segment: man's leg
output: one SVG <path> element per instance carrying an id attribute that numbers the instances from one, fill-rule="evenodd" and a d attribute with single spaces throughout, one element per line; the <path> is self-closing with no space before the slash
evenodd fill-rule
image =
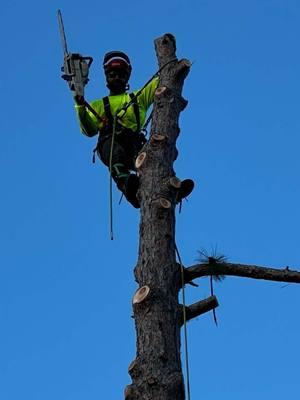
<path id="1" fill-rule="evenodd" d="M 135 174 L 131 174 L 129 169 L 128 162 L 128 157 L 124 148 L 116 139 L 113 144 L 111 166 L 112 168 L 111 173 L 112 177 L 116 183 L 119 190 L 124 194 L 126 198 L 135 208 L 139 208 L 139 203 L 137 199 L 136 195 L 138 188 L 138 178 Z M 110 168 L 111 141 L 111 137 L 104 139 L 105 140 L 100 139 L 98 150 L 98 154 L 103 163 Z"/>

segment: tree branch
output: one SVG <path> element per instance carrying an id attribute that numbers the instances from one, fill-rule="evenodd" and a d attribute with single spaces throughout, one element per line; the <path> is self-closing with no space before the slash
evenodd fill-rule
<path id="1" fill-rule="evenodd" d="M 291 270 L 287 267 L 283 269 L 277 269 L 253 265 L 236 264 L 223 262 L 211 262 L 209 263 L 200 263 L 185 269 L 185 282 L 188 282 L 194 279 L 206 276 L 217 276 L 219 275 L 236 276 L 249 278 L 283 282 L 300 283 L 300 272 Z"/>
<path id="2" fill-rule="evenodd" d="M 194 318 L 214 309 L 215 308 L 219 305 L 216 297 L 215 296 L 211 296 L 207 298 L 207 299 L 199 301 L 190 305 L 191 306 L 186 306 L 186 321 L 188 321 Z M 180 319 L 180 326 L 182 326 L 184 322 L 183 315 L 183 311 L 182 311 Z M 181 307 L 183 308 L 182 304 Z"/>

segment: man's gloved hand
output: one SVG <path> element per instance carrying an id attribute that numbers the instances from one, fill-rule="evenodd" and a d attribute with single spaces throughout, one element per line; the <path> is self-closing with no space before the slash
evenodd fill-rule
<path id="1" fill-rule="evenodd" d="M 85 100 L 83 96 L 75 95 L 74 97 L 74 101 L 75 101 L 77 105 L 83 105 L 85 104 Z"/>

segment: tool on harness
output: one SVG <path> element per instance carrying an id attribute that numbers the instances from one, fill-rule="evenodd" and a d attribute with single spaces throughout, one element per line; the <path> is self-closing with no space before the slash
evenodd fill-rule
<path id="1" fill-rule="evenodd" d="M 153 110 L 150 114 L 147 120 L 142 129 L 141 130 L 140 121 L 139 109 L 137 99 L 143 91 L 155 78 L 159 76 L 160 72 L 171 63 L 177 61 L 177 58 L 173 58 L 167 62 L 146 82 L 142 88 L 135 93 L 131 93 L 130 96 L 131 100 L 127 103 L 119 110 L 118 115 L 118 120 L 122 119 L 125 115 L 129 107 L 133 105 L 138 128 L 137 130 L 141 132 L 141 139 L 144 145 L 147 141 L 146 137 L 147 131 L 147 127 L 151 120 L 153 115 Z M 113 51 L 108 53 L 104 56 L 104 60 L 103 64 L 105 72 L 109 70 L 110 61 L 116 59 L 124 58 L 130 67 L 129 68 L 129 77 L 131 72 L 131 66 L 130 61 L 128 57 L 125 53 L 117 51 Z M 108 121 L 108 126 L 112 126 L 113 117 L 111 113 L 110 106 L 106 105 L 108 99 L 108 95 L 106 98 L 103 98 L 105 110 L 106 117 Z M 96 146 L 93 150 L 92 162 L 95 163 L 95 153 L 98 151 L 100 138 L 101 132 L 98 137 L 98 141 Z"/>

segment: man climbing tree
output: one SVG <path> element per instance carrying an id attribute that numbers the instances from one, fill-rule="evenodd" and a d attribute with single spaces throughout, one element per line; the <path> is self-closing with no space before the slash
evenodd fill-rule
<path id="1" fill-rule="evenodd" d="M 153 118 L 150 137 L 146 145 L 140 144 L 140 153 L 134 165 L 125 160 L 122 164 L 118 158 L 114 159 L 114 163 L 121 164 L 116 170 L 110 169 L 117 184 L 134 206 L 141 207 L 141 213 L 138 258 L 134 273 L 138 288 L 132 297 L 133 315 L 136 331 L 136 356 L 127 369 L 133 382 L 125 388 L 124 396 L 126 400 L 190 400 L 190 393 L 188 359 L 188 343 L 186 331 L 187 322 L 219 306 L 215 295 L 191 304 L 186 304 L 184 292 L 186 283 L 196 286 L 194 279 L 207 276 L 218 277 L 227 275 L 276 281 L 300 283 L 300 272 L 291 270 L 287 267 L 277 270 L 272 268 L 228 263 L 224 257 L 207 256 L 198 264 L 189 267 L 183 266 L 176 241 L 176 224 L 175 207 L 178 200 L 183 182 L 175 178 L 175 172 L 173 166 L 178 154 L 176 144 L 180 132 L 179 125 L 179 117 L 188 102 L 182 97 L 182 87 L 192 64 L 186 59 L 178 60 L 176 56 L 176 42 L 173 35 L 166 34 L 155 40 L 155 48 L 160 71 L 159 84 L 153 80 L 146 92 L 153 97 L 142 105 L 136 91 L 136 100 L 139 110 L 139 118 L 134 111 L 134 104 L 126 92 L 126 88 L 131 70 L 130 61 L 124 53 L 108 53 L 104 58 L 104 65 L 109 92 L 108 101 L 103 99 L 92 103 L 92 108 L 84 99 L 83 92 L 76 100 L 79 117 L 84 131 L 90 137 L 100 132 L 100 157 L 108 165 L 104 150 L 106 141 L 113 143 L 112 136 L 115 130 L 117 144 L 127 156 L 127 138 L 124 144 L 118 139 L 125 129 L 126 134 L 138 134 L 138 117 L 142 126 L 147 108 L 154 101 Z M 185 363 L 186 378 L 184 382 L 181 360 L 181 327 L 184 331 Z M 127 192 L 128 179 L 134 181 L 132 194 Z M 121 188 L 119 171 L 124 173 L 123 186 Z M 132 169 L 137 169 L 138 177 L 131 178 Z M 179 303 L 179 293 L 182 289 L 182 304 Z M 113 154 L 113 145 L 109 146 L 111 154 Z M 113 120 L 113 128 L 108 120 Z M 124 115 L 129 119 L 126 124 Z M 131 107 L 131 114 L 126 114 Z M 192 182 L 188 188 L 192 189 Z M 72 75 L 68 75 L 71 81 Z"/>
<path id="2" fill-rule="evenodd" d="M 128 82 L 131 74 L 132 67 L 129 58 L 125 53 L 118 51 L 113 51 L 108 53 L 104 57 L 103 64 L 107 87 L 110 91 L 108 96 L 92 102 L 91 106 L 100 117 L 100 122 L 93 113 L 86 108 L 84 98 L 79 96 L 75 96 L 77 114 L 79 118 L 81 129 L 84 134 L 90 137 L 94 136 L 99 133 L 99 138 L 96 149 L 99 157 L 106 166 L 111 167 L 111 174 L 119 189 L 125 196 L 128 201 L 136 208 L 139 208 L 139 202 L 136 195 L 139 183 L 138 176 L 131 172 L 135 170 L 134 163 L 136 156 L 146 142 L 146 139 L 141 130 L 145 122 L 147 111 L 153 102 L 154 94 L 158 82 L 158 78 L 153 79 L 148 85 L 141 90 L 138 98 L 135 92 L 129 94 L 125 91 L 129 88 Z M 124 108 L 130 103 L 133 103 L 128 109 Z"/>
<path id="3" fill-rule="evenodd" d="M 154 77 L 141 89 L 128 94 L 129 87 L 128 83 L 132 69 L 129 57 L 121 51 L 111 51 L 104 56 L 103 65 L 109 95 L 100 100 L 96 100 L 91 103 L 91 107 L 100 117 L 100 122 L 96 115 L 86 107 L 86 102 L 83 96 L 74 96 L 76 109 L 82 132 L 87 136 L 91 137 L 99 133 L 99 137 L 96 149 L 98 156 L 105 165 L 109 167 L 112 177 L 116 183 L 118 188 L 125 196 L 128 201 L 136 208 L 140 207 L 137 193 L 139 186 L 139 179 L 137 174 L 133 173 L 135 169 L 135 159 L 146 142 L 142 129 L 145 123 L 147 111 L 153 102 L 154 94 L 158 84 L 158 77 Z M 176 197 L 178 202 L 190 194 L 193 188 L 193 183 L 190 179 L 183 181 Z"/>
<path id="4" fill-rule="evenodd" d="M 58 12 L 59 21 L 65 54 L 62 78 L 68 82 L 76 104 L 75 106 L 79 120 L 82 133 L 89 137 L 99 134 L 98 142 L 95 150 L 103 163 L 108 167 L 112 177 L 116 183 L 118 188 L 125 196 L 128 201 L 136 208 L 141 207 L 137 195 L 139 184 L 139 178 L 135 171 L 135 159 L 147 141 L 142 131 L 145 123 L 147 112 L 154 99 L 154 95 L 159 79 L 157 73 L 139 90 L 127 94 L 129 87 L 128 83 L 132 69 L 129 57 L 122 51 L 112 51 L 104 55 L 103 66 L 109 95 L 99 100 L 95 100 L 90 104 L 84 99 L 84 87 L 88 81 L 88 70 L 92 61 L 92 57 L 83 57 L 79 54 L 68 53 L 62 20 L 60 12 Z M 193 180 L 187 179 L 178 187 L 176 199 L 178 203 L 190 194 L 194 186 Z M 89 65 L 85 61 L 89 59 Z"/>

